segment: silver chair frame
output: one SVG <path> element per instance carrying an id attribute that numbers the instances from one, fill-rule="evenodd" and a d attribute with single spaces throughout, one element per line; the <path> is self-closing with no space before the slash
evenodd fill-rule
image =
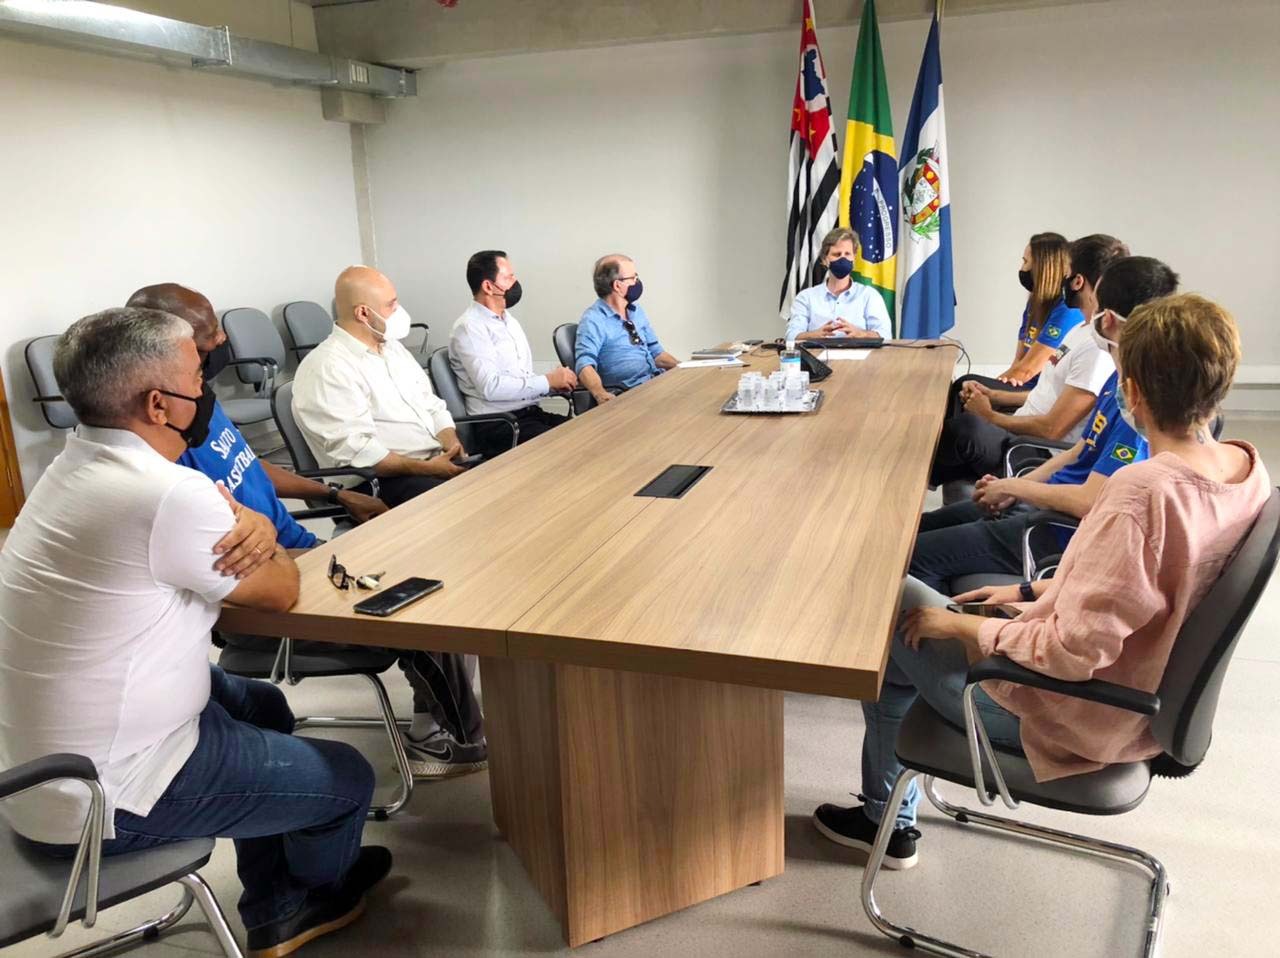
<path id="1" fill-rule="evenodd" d="M 384 805 L 370 805 L 368 819 L 383 821 L 400 811 L 410 799 L 414 788 L 414 781 L 401 733 L 401 729 L 407 729 L 410 724 L 407 720 L 398 720 L 384 686 L 378 675 L 363 674 L 373 687 L 378 703 L 380 715 L 374 718 L 359 717 L 309 716 L 296 718 L 295 731 L 307 728 L 382 728 L 390 741 L 400 782 L 400 789 L 394 800 Z M 285 637 L 281 640 L 269 679 L 274 684 L 298 685 L 303 679 L 294 675 L 292 669 L 292 638 Z"/>
<path id="2" fill-rule="evenodd" d="M 1169 892 L 1167 872 L 1159 860 L 1139 849 L 1052 828 L 1021 822 L 952 804 L 938 795 L 936 777 L 924 774 L 923 789 L 931 804 L 958 823 L 978 825 L 1063 847 L 1097 857 L 1134 864 L 1151 875 L 1143 955 L 1150 958 L 1156 954 L 1162 923 L 1164 905 Z M 895 817 L 887 812 L 883 817 L 862 877 L 861 897 L 864 910 L 872 924 L 882 933 L 905 947 L 951 958 L 992 958 L 988 955 L 892 922 L 883 916 L 874 898 L 874 887 L 895 825 Z M 981 806 L 993 806 L 996 800 L 986 785 L 983 763 L 984 756 L 991 770 L 996 794 L 1008 809 L 1017 809 L 1020 803 L 1009 793 L 994 750 L 974 705 L 974 692 L 980 683 L 970 683 L 965 688 L 963 701 L 966 730 L 976 794 Z M 911 783 L 924 773 L 905 767 L 896 779 L 887 809 L 899 809 Z"/>
<path id="3" fill-rule="evenodd" d="M 198 903 L 226 958 L 244 958 L 215 895 L 200 875 L 192 872 L 176 880 L 182 887 L 182 898 L 174 908 L 160 917 L 149 920 L 131 929 L 60 954 L 57 958 L 95 958 L 116 952 L 139 941 L 153 940 L 172 927 L 185 916 L 194 902 Z M 74 778 L 89 788 L 91 803 L 72 864 L 67 884 L 54 927 L 46 934 L 49 939 L 60 937 L 68 927 L 81 877 L 86 878 L 85 911 L 80 923 L 87 929 L 94 927 L 98 918 L 103 835 L 105 830 L 105 796 L 98 781 Z M 15 797 L 49 782 L 43 782 L 8 797 Z"/>

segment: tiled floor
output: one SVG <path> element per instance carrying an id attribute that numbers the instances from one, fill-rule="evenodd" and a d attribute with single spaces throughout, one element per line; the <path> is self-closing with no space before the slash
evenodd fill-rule
<path id="1" fill-rule="evenodd" d="M 1165 861 L 1172 882 L 1163 952 L 1167 956 L 1275 955 L 1280 923 L 1275 904 L 1280 887 L 1280 808 L 1272 799 L 1280 788 L 1274 732 L 1280 711 L 1280 585 L 1273 583 L 1251 622 L 1223 689 L 1213 748 L 1197 773 L 1179 782 L 1158 781 L 1139 810 L 1114 819 L 1090 820 L 1032 809 L 1026 817 L 1143 847 Z M 906 953 L 872 930 L 857 901 L 861 857 L 820 839 L 807 819 L 815 804 L 856 791 L 861 719 L 856 703 L 794 694 L 787 700 L 787 863 L 783 876 L 580 948 L 587 958 L 635 958 L 655 956 L 840 956 Z M 491 823 L 486 775 L 419 787 L 407 815 L 367 826 L 366 841 L 390 845 L 397 857 L 393 875 L 371 895 L 368 914 L 356 927 L 316 942 L 300 953 L 315 958 L 354 956 L 546 955 L 565 952 L 557 926 Z M 922 818 L 921 864 L 910 872 L 885 874 L 880 901 L 889 916 L 1000 956 L 1119 956 L 1139 954 L 1145 885 L 1138 873 L 1030 844 L 970 832 L 927 809 Z M 289 692 L 297 711 L 368 711 L 365 691 L 359 682 L 303 685 Z M 137 952 L 150 958 L 217 952 L 199 919 L 188 918 L 174 934 Z M 1257 443 L 1280 482 L 1280 421 L 1234 418 L 1230 433 Z M 230 843 L 222 843 L 204 873 L 234 921 L 237 886 Z M 159 893 L 103 914 L 99 928 L 115 930 L 168 907 L 175 894 Z M 61 941 L 16 945 L 7 955 L 50 955 L 89 936 L 75 929 Z M 353 739 L 369 750 L 391 785 L 390 757 L 375 737 Z M 391 679 L 398 708 L 409 709 L 404 684 Z"/>

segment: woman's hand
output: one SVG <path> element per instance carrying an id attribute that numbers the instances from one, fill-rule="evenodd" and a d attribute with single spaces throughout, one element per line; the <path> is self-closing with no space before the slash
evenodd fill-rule
<path id="1" fill-rule="evenodd" d="M 979 660 L 984 656 L 977 643 L 979 627 L 987 620 L 983 617 L 952 612 L 942 607 L 918 607 L 907 612 L 903 622 L 903 642 L 909 649 L 918 650 L 923 639 L 954 639 L 963 642 L 967 659 L 971 663 Z"/>

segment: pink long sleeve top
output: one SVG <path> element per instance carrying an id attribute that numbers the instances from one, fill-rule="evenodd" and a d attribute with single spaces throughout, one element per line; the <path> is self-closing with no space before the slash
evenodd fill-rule
<path id="1" fill-rule="evenodd" d="M 978 643 L 984 654 L 999 653 L 1033 670 L 1070 682 L 1096 678 L 1149 692 L 1157 691 L 1179 629 L 1239 546 L 1271 493 L 1270 479 L 1253 446 L 1237 442 L 1250 456 L 1251 470 L 1241 482 L 1223 485 L 1198 474 L 1171 452 L 1125 467 L 1112 476 L 1072 539 L 1050 587 L 1015 620 L 990 619 L 980 627 Z M 1094 771 L 1108 764 L 1148 759 L 1160 753 L 1146 716 L 1005 682 L 987 682 L 983 689 L 998 703 L 1021 718 L 1021 742 L 1038 781 Z"/>

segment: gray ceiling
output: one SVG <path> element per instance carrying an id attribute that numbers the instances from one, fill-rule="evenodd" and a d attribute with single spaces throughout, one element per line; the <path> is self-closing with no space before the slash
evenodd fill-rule
<path id="1" fill-rule="evenodd" d="M 310 0 L 315 12 L 318 39 L 323 52 L 412 66 L 459 58 L 601 46 L 659 40 L 789 30 L 799 26 L 800 0 L 457 0 L 456 8 L 444 8 L 435 0 Z M 1105 1 L 1109 0 L 946 0 L 946 16 Z M 815 18 L 820 28 L 856 23 L 863 5 L 855 0 L 814 0 Z M 926 19 L 933 14 L 934 0 L 879 0 L 877 10 L 881 20 Z"/>

